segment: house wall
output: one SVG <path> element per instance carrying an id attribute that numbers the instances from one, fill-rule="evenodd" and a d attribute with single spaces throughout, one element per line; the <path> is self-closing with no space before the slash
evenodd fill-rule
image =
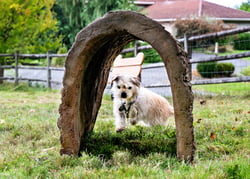
<path id="1" fill-rule="evenodd" d="M 174 22 L 163 22 L 165 23 L 160 23 L 164 26 L 165 30 L 166 30 L 170 33 L 175 37 L 176 37 L 177 31 L 177 30 L 174 25 Z"/>

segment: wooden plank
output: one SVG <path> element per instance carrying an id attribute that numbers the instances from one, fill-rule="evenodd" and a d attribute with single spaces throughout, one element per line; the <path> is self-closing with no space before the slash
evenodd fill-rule
<path id="1" fill-rule="evenodd" d="M 17 78 L 19 82 L 20 81 L 34 81 L 43 82 L 47 82 L 47 80 L 39 79 L 25 78 Z M 0 77 L 0 79 L 7 80 L 14 80 L 15 82 L 16 78 L 14 77 Z"/>
<path id="2" fill-rule="evenodd" d="M 144 55 L 143 53 L 139 53 L 137 56 L 128 58 L 122 58 L 122 56 L 120 55 L 115 59 L 114 64 L 113 62 L 114 67 L 119 68 L 117 67 L 132 66 L 138 66 L 142 65 L 144 59 Z"/>
<path id="3" fill-rule="evenodd" d="M 127 66 L 120 68 L 121 67 L 117 68 L 115 66 L 112 70 L 112 76 L 123 75 L 128 75 L 128 74 L 132 76 L 138 77 L 140 75 L 141 71 L 141 66 Z"/>
<path id="4" fill-rule="evenodd" d="M 13 57 L 14 59 L 14 54 L 0 54 L 0 57 Z"/>
<path id="5" fill-rule="evenodd" d="M 11 69 L 15 68 L 15 66 L 9 65 L 2 65 L 1 67 L 0 65 L 0 69 Z"/>
<path id="6" fill-rule="evenodd" d="M 55 71 L 64 71 L 66 69 L 63 67 L 64 68 L 60 67 L 49 67 L 50 70 Z"/>
<path id="7" fill-rule="evenodd" d="M 199 80 L 191 81 L 192 85 L 199 85 L 212 84 L 227 83 L 242 82 L 249 82 L 250 80 L 250 76 L 244 76 L 240 77 L 222 78 L 217 78 L 209 79 Z"/>
<path id="8" fill-rule="evenodd" d="M 245 53 L 231 54 L 233 55 L 217 56 L 205 59 L 199 59 L 195 60 L 191 59 L 190 62 L 191 64 L 205 62 L 220 61 L 228 60 L 232 60 L 241 58 L 248 57 L 250 56 L 250 52 L 243 52 Z"/>
<path id="9" fill-rule="evenodd" d="M 51 88 L 51 82 L 50 84 L 51 78 L 51 72 L 50 68 L 51 64 L 51 58 L 49 52 L 47 52 L 47 87 L 50 88 Z"/>
<path id="10" fill-rule="evenodd" d="M 237 34 L 250 31 L 250 27 L 245 27 L 241 28 L 234 29 L 223 31 L 212 33 L 205 34 L 196 36 L 192 36 L 188 38 L 188 41 L 196 41 L 208 39 L 212 39 L 210 38 L 216 39 L 216 38 L 230 35 Z M 177 40 L 180 42 L 184 42 L 184 38 Z"/>
<path id="11" fill-rule="evenodd" d="M 243 82 L 249 82 L 250 80 L 250 76 L 244 76 L 240 77 L 236 77 L 220 78 L 207 79 L 199 80 L 195 80 L 191 81 L 192 86 L 193 85 L 197 85 L 214 84 L 226 83 Z M 144 86 L 146 88 L 157 88 L 170 87 L 170 86 L 169 82 L 168 84 L 156 84 Z"/>
<path id="12" fill-rule="evenodd" d="M 142 68 L 141 66 L 144 60 L 144 54 L 141 52 L 134 57 L 126 58 L 122 58 L 122 56 L 120 55 L 117 56 L 113 64 L 112 72 L 112 76 L 123 75 L 129 75 L 137 77 L 139 77 L 141 73 Z"/>
<path id="13" fill-rule="evenodd" d="M 47 58 L 47 54 L 19 54 L 19 57 L 22 58 L 29 58 L 33 59 L 42 58 Z M 53 57 L 67 57 L 68 54 L 51 54 L 48 56 Z"/>
<path id="14" fill-rule="evenodd" d="M 15 85 L 18 85 L 18 75 L 19 77 L 18 68 L 18 53 L 20 52 L 16 51 L 15 52 L 14 56 L 15 58 Z"/>
<path id="15" fill-rule="evenodd" d="M 18 66 L 18 69 L 22 69 L 35 70 L 46 70 L 47 68 L 48 67 L 43 67 L 39 66 L 35 67 L 31 66 Z M 66 69 L 63 67 L 49 67 L 50 70 L 55 71 L 63 71 Z M 0 68 L 5 69 L 11 69 L 15 68 L 15 66 L 9 65 L 2 65 L 4 66 L 0 66 Z"/>

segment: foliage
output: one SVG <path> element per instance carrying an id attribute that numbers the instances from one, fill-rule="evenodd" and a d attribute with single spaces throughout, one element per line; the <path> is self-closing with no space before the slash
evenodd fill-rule
<path id="1" fill-rule="evenodd" d="M 93 0 L 89 1 L 85 0 L 71 0 L 73 1 L 65 0 L 57 0 L 57 2 L 53 9 L 56 13 L 56 17 L 60 22 L 59 24 L 60 32 L 64 37 L 63 41 L 67 48 L 70 48 L 74 41 L 74 39 L 76 35 L 79 31 L 97 18 L 101 17 L 102 16 L 106 13 L 113 10 L 135 10 L 136 6 L 134 5 L 133 0 L 105 0 L 107 1 Z"/>
<path id="2" fill-rule="evenodd" d="M 177 37 L 183 37 L 183 36 L 185 33 L 189 35 L 197 35 L 220 31 L 225 30 L 232 28 L 231 26 L 227 27 L 225 25 L 223 22 L 224 21 L 216 20 L 210 20 L 203 18 L 198 18 L 194 19 L 184 19 L 186 20 L 176 19 L 178 20 L 174 24 L 177 29 Z"/>
<path id="3" fill-rule="evenodd" d="M 145 58 L 144 62 L 147 63 L 152 63 L 161 62 L 162 60 L 158 53 L 153 49 L 146 49 L 148 50 L 143 50 L 144 56 L 145 54 Z"/>
<path id="4" fill-rule="evenodd" d="M 233 73 L 235 69 L 234 65 L 231 63 L 217 63 L 217 76 L 220 76 L 225 77 L 223 76 L 227 77 L 230 77 Z"/>
<path id="5" fill-rule="evenodd" d="M 60 67 L 64 66 L 65 60 L 65 58 L 59 57 L 55 57 L 53 58 L 52 59 L 52 66 L 60 66 Z M 67 53 L 67 48 L 64 46 L 62 46 L 57 52 L 57 54 L 63 54 Z"/>
<path id="6" fill-rule="evenodd" d="M 239 9 L 245 11 L 250 12 L 250 0 L 246 1 L 248 2 L 243 2 L 240 7 Z"/>
<path id="7" fill-rule="evenodd" d="M 238 33 L 238 37 L 234 40 L 234 49 L 237 50 L 250 50 L 250 34 L 248 33 L 240 33 L 239 35 Z"/>
<path id="8" fill-rule="evenodd" d="M 238 97 L 243 98 L 249 98 L 250 96 L 249 92 L 250 84 L 249 82 L 242 82 L 240 83 L 231 83 L 215 84 L 201 85 L 197 85 L 193 86 L 193 88 L 196 92 L 197 90 L 208 94 L 209 94 L 213 96 L 223 97 L 224 96 L 229 96 L 228 98 Z"/>
<path id="9" fill-rule="evenodd" d="M 201 63 L 197 64 L 197 69 L 199 73 L 202 77 L 206 77 L 211 78 L 215 76 L 215 74 L 214 74 L 217 70 L 217 63 L 215 62 L 208 62 L 204 63 Z"/>
<path id="10" fill-rule="evenodd" d="M 242 74 L 246 76 L 250 76 L 250 66 L 249 66 L 245 68 L 241 71 L 241 75 Z"/>
<path id="11" fill-rule="evenodd" d="M 183 162 L 178 161 L 171 151 L 175 149 L 174 140 L 174 120 L 170 119 L 168 127 L 155 127 L 151 128 L 138 126 L 134 127 L 130 127 L 122 133 L 115 133 L 115 126 L 113 125 L 112 106 L 112 101 L 105 95 L 102 104 L 93 133 L 89 137 L 94 140 L 85 141 L 91 152 L 87 149 L 83 152 L 81 157 L 65 156 L 60 156 L 59 151 L 60 148 L 59 131 L 56 124 L 58 117 L 58 106 L 60 102 L 60 91 L 45 91 L 23 85 L 23 87 L 14 90 L 15 86 L 8 84 L 0 85 L 0 101 L 1 105 L 0 110 L 0 178 L 120 178 L 167 178 L 219 178 L 250 178 L 249 156 L 250 152 L 249 146 L 250 138 L 249 127 L 250 129 L 249 110 L 250 106 L 249 97 L 239 96 L 238 90 L 239 84 L 242 88 L 242 83 L 235 83 L 227 88 L 227 83 L 220 88 L 220 92 L 230 91 L 229 93 L 219 97 L 214 96 L 209 98 L 201 97 L 207 104 L 200 105 L 200 98 L 195 98 L 194 105 L 194 122 L 197 150 L 194 164 L 190 165 Z M 146 144 L 150 144 L 150 148 L 146 150 Z M 209 137 L 211 133 L 214 133 L 214 138 Z M 245 93 L 247 93 L 249 86 L 246 86 Z M 140 150 L 145 151 L 144 155 L 139 152 Z M 220 86 L 218 85 L 211 85 L 214 87 Z M 195 86 L 198 90 L 201 87 Z M 103 150 L 98 152 L 99 148 Z M 130 147 L 128 143 L 132 143 Z"/>
<path id="12" fill-rule="evenodd" d="M 233 73 L 235 68 L 233 64 L 231 63 L 223 63 L 211 62 L 207 62 L 205 63 L 200 63 L 197 65 L 197 69 L 199 73 L 202 77 L 212 78 L 213 77 L 230 77 Z"/>
<path id="13" fill-rule="evenodd" d="M 51 10 L 55 0 L 27 0 L 23 1 L 9 0 L 1 0 L 0 13 L 0 53 L 12 53 L 16 50 L 22 51 L 24 53 L 41 53 L 50 50 L 54 51 L 60 46 L 60 42 L 61 38 L 57 36 L 57 26 L 56 28 L 57 21 L 53 17 Z"/>

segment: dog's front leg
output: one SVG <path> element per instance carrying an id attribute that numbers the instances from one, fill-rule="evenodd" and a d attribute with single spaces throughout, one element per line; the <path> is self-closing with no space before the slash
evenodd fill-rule
<path id="1" fill-rule="evenodd" d="M 123 112 L 118 112 L 117 114 L 116 112 L 115 118 L 116 132 L 120 132 L 124 130 L 126 126 L 125 113 Z"/>

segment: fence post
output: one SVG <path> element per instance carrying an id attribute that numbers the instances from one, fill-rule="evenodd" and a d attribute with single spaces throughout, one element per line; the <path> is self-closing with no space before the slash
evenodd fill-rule
<path id="1" fill-rule="evenodd" d="M 192 57 L 192 48 L 190 42 L 188 41 L 188 37 L 189 38 L 187 34 L 185 32 L 184 37 L 184 49 L 188 54 L 188 58 L 191 59 Z"/>
<path id="2" fill-rule="evenodd" d="M 15 80 L 14 84 L 17 86 L 19 83 L 19 78 L 18 80 L 19 75 L 18 68 L 18 61 L 19 51 L 15 51 L 14 55 L 15 63 Z"/>
<path id="3" fill-rule="evenodd" d="M 51 88 L 51 69 L 50 71 L 51 61 L 50 53 L 48 50 L 47 55 L 47 87 L 50 88 Z"/>
<path id="4" fill-rule="evenodd" d="M 217 57 L 218 54 L 218 46 L 219 46 L 218 42 L 215 42 L 215 51 L 214 52 Z"/>
<path id="5" fill-rule="evenodd" d="M 138 52 L 138 48 L 139 44 L 135 41 L 134 48 L 134 56 L 136 56 Z"/>

